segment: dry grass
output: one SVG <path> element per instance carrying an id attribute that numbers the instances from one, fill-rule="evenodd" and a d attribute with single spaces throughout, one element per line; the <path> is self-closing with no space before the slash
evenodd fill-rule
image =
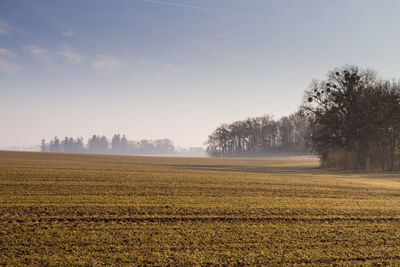
<path id="1" fill-rule="evenodd" d="M 319 169 L 316 161 L 308 160 L 173 158 L 130 157 L 93 155 L 77 155 L 42 153 L 0 152 L 0 265 L 96 266 L 101 265 L 195 265 L 221 264 L 298 265 L 400 265 L 400 177 L 398 173 L 375 174 L 326 171 Z"/>

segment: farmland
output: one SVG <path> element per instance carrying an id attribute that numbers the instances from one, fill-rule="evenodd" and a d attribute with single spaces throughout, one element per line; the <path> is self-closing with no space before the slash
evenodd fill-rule
<path id="1" fill-rule="evenodd" d="M 0 266 L 42 265 L 56 266 L 142 265 L 146 264 L 163 265 L 257 264 L 286 265 L 395 265 L 400 263 L 400 173 L 380 173 L 350 172 L 319 169 L 316 160 L 280 159 L 231 159 L 139 157 L 20 152 L 0 152 Z"/>

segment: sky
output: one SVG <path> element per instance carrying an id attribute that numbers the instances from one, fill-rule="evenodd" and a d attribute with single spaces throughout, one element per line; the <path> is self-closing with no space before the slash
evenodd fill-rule
<path id="1" fill-rule="evenodd" d="M 301 103 L 303 94 L 313 79 L 323 79 L 329 70 L 348 64 L 375 70 L 384 78 L 400 78 L 399 66 L 400 58 L 400 1 L 339 0 L 335 1 L 313 0 L 165 0 L 84 0 L 80 1 L 28 0 L 0 0 L 0 147 L 37 145 L 43 137 L 48 140 L 55 136 L 90 137 L 93 133 L 111 137 L 115 133 L 125 134 L 131 140 L 170 138 L 177 147 L 202 146 L 208 135 L 221 124 L 269 113 L 278 119 L 295 111 Z"/>

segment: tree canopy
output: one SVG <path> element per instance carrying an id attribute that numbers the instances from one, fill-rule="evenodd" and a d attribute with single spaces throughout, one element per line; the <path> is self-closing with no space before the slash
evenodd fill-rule
<path id="1" fill-rule="evenodd" d="M 376 73 L 370 70 L 363 70 L 353 66 L 344 66 L 328 73 L 327 79 L 320 82 L 314 81 L 306 94 L 303 108 L 308 116 L 310 129 L 308 138 L 310 147 L 314 153 L 320 156 L 322 165 L 328 167 L 338 167 L 350 169 L 392 170 L 400 167 L 400 142 L 400 86 L 398 82 L 378 79 Z"/>

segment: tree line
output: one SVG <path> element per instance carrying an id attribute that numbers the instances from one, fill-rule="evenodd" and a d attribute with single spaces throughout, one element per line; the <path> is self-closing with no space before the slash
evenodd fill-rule
<path id="1" fill-rule="evenodd" d="M 296 113 L 276 121 L 269 115 L 222 125 L 215 130 L 208 138 L 206 143 L 208 155 L 228 157 L 280 153 L 305 153 L 310 152 L 320 157 L 322 166 L 346 169 L 374 170 L 400 170 L 400 81 L 379 79 L 375 71 L 347 65 L 328 72 L 327 78 L 321 81 L 314 80 L 306 91 L 301 105 Z"/>
<path id="2" fill-rule="evenodd" d="M 274 120 L 272 116 L 268 115 L 234 122 L 230 124 L 224 124 L 218 127 L 208 138 L 206 142 L 207 148 L 207 152 L 210 156 L 217 157 L 263 156 L 275 154 L 292 154 L 294 155 L 307 153 L 307 149 L 305 143 L 305 137 L 308 130 L 307 123 L 307 118 L 302 110 L 287 116 L 284 117 L 279 120 Z"/>
<path id="3" fill-rule="evenodd" d="M 54 152 L 77 153 L 113 154 L 130 155 L 167 155 L 176 153 L 176 150 L 171 140 L 167 139 L 150 140 L 132 141 L 127 139 L 125 135 L 115 134 L 112 138 L 110 142 L 106 136 L 94 135 L 88 139 L 86 145 L 81 137 L 75 139 L 71 137 L 66 137 L 61 141 L 57 136 L 48 142 L 44 138 L 41 143 L 41 152 Z"/>

